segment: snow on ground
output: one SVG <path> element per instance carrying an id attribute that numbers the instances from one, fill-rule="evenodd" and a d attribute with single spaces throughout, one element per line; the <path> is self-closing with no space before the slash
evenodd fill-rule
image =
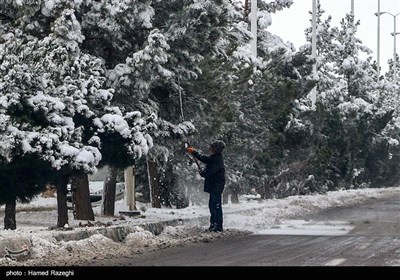
<path id="1" fill-rule="evenodd" d="M 29 204 L 17 204 L 17 230 L 12 231 L 0 229 L 0 243 L 15 238 L 24 238 L 30 242 L 30 254 L 26 257 L 13 262 L 0 257 L 0 266 L 10 265 L 25 266 L 55 266 L 85 265 L 94 259 L 106 259 L 116 257 L 128 257 L 133 254 L 139 254 L 169 247 L 201 242 L 213 242 L 214 240 L 253 233 L 264 234 L 273 234 L 276 225 L 286 220 L 292 220 L 289 224 L 292 229 L 299 225 L 299 220 L 329 208 L 350 206 L 362 203 L 370 199 L 375 199 L 393 195 L 400 192 L 400 188 L 387 188 L 383 189 L 366 189 L 339 191 L 316 195 L 294 196 L 283 199 L 274 199 L 262 200 L 254 196 L 241 196 L 239 204 L 228 203 L 223 206 L 224 216 L 224 233 L 210 233 L 205 229 L 209 226 L 204 223 L 204 217 L 209 218 L 208 205 L 193 205 L 184 209 L 176 209 L 166 208 L 158 209 L 152 208 L 147 204 L 137 203 L 137 208 L 141 210 L 140 216 L 132 217 L 120 216 L 118 211 L 127 210 L 124 200 L 116 201 L 115 217 L 105 217 L 100 215 L 100 207 L 94 207 L 96 222 L 74 220 L 71 212 L 69 219 L 69 225 L 64 232 L 82 234 L 89 228 L 96 228 L 100 229 L 127 226 L 130 230 L 122 241 L 116 241 L 99 233 L 79 240 L 57 241 L 53 235 L 64 231 L 51 229 L 57 222 L 56 198 L 44 198 L 39 196 Z M 156 222 L 169 221 L 176 219 L 191 219 L 192 223 L 175 226 L 167 226 L 160 234 L 156 235 L 144 229 L 143 224 Z M 0 209 L 0 216 L 4 216 L 4 205 Z M 321 231 L 327 229 L 321 226 Z M 4 224 L 0 223 L 2 229 Z"/>

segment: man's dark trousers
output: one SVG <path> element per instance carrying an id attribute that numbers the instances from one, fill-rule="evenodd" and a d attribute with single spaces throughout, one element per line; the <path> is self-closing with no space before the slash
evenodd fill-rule
<path id="1" fill-rule="evenodd" d="M 223 227 L 223 223 L 222 202 L 222 194 L 216 193 L 212 193 L 211 191 L 209 199 L 209 207 L 211 216 L 210 217 L 210 224 L 214 229 L 214 231 L 222 231 Z"/>

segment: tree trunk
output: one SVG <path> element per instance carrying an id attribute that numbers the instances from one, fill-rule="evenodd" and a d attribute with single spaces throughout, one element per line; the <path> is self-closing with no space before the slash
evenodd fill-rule
<path id="1" fill-rule="evenodd" d="M 102 202 L 101 211 L 102 214 L 108 216 L 114 216 L 115 206 L 116 187 L 117 177 L 117 172 L 118 172 L 117 168 L 113 167 L 109 167 L 108 178 L 104 181 L 103 194 Z"/>
<path id="2" fill-rule="evenodd" d="M 229 192 L 230 194 L 229 189 L 228 191 L 227 189 L 223 191 L 222 196 L 222 200 L 223 204 L 228 204 L 229 200 Z"/>
<path id="3" fill-rule="evenodd" d="M 235 182 L 231 184 L 230 192 L 231 196 L 231 203 L 236 204 L 240 203 L 239 202 L 239 200 L 240 186 L 238 182 Z"/>
<path id="4" fill-rule="evenodd" d="M 247 18 L 249 14 L 250 7 L 249 2 L 249 0 L 245 0 L 244 5 L 244 16 L 246 21 L 247 19 Z"/>
<path id="5" fill-rule="evenodd" d="M 7 202 L 5 206 L 4 228 L 5 230 L 9 229 L 10 230 L 15 230 L 16 228 L 16 202 L 15 200 L 11 202 Z"/>
<path id="6" fill-rule="evenodd" d="M 57 197 L 57 209 L 58 213 L 57 222 L 57 227 L 60 228 L 64 227 L 67 223 L 68 226 L 68 218 L 67 197 L 67 180 L 61 180 L 56 183 Z"/>
<path id="7" fill-rule="evenodd" d="M 150 191 L 151 204 L 153 208 L 161 208 L 160 196 L 159 183 L 157 172 L 157 167 L 156 162 L 147 159 L 147 166 L 148 176 Z"/>
<path id="8" fill-rule="evenodd" d="M 232 193 L 231 196 L 231 202 L 234 204 L 238 204 L 239 202 L 239 197 L 237 193 Z"/>
<path id="9" fill-rule="evenodd" d="M 144 183 L 142 187 L 141 188 L 141 195 L 138 201 L 146 203 L 151 202 L 150 187 L 150 183 Z M 147 170 L 146 171 L 147 173 Z"/>
<path id="10" fill-rule="evenodd" d="M 75 212 L 76 214 L 75 219 L 80 220 L 89 220 L 94 221 L 94 215 L 93 210 L 91 206 L 90 194 L 88 176 L 87 174 L 82 174 L 84 175 L 77 176 L 72 179 L 71 186 L 75 193 L 75 197 L 74 201 L 75 207 Z"/>

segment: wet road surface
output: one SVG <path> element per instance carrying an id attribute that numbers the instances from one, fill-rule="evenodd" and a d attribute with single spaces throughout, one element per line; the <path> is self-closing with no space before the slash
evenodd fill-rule
<path id="1" fill-rule="evenodd" d="M 331 209 L 316 215 L 308 216 L 298 220 L 289 220 L 249 235 L 226 239 L 222 239 L 208 243 L 186 245 L 182 247 L 174 247 L 139 255 L 135 255 L 130 258 L 119 258 L 104 260 L 98 260 L 88 265 L 105 266 L 400 266 L 400 195 L 395 195 L 389 198 L 372 200 L 367 203 L 352 207 Z"/>

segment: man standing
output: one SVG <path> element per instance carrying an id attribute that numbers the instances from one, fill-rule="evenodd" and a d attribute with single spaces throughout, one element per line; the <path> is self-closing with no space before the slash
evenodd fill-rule
<path id="1" fill-rule="evenodd" d="M 209 193 L 209 207 L 211 216 L 210 217 L 210 225 L 209 230 L 213 232 L 222 232 L 223 230 L 222 196 L 225 184 L 225 169 L 223 157 L 222 152 L 225 147 L 225 143 L 222 141 L 214 141 L 210 146 L 210 156 L 204 155 L 196 150 L 192 147 L 189 147 L 186 149 L 188 153 L 190 153 L 196 158 L 206 164 L 206 167 L 202 170 L 199 171 L 200 175 L 205 178 L 204 185 L 204 191 Z"/>

